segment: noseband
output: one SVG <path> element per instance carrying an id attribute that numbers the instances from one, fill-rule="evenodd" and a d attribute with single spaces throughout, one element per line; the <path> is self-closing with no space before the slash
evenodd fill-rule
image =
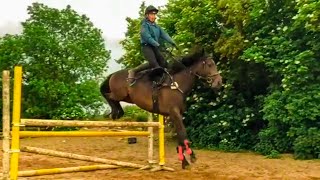
<path id="1" fill-rule="evenodd" d="M 220 75 L 220 74 L 218 71 L 217 73 L 206 76 L 202 76 L 196 73 L 195 73 L 189 69 L 189 72 L 194 75 L 199 79 L 203 79 L 206 80 L 207 83 L 210 84 L 213 82 L 213 78 L 218 75 Z M 203 67 L 204 71 L 206 67 L 206 63 L 205 60 L 202 60 Z"/>

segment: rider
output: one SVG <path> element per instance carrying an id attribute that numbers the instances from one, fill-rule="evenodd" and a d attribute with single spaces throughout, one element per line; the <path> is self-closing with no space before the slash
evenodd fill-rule
<path id="1" fill-rule="evenodd" d="M 159 72 L 168 65 L 161 53 L 159 49 L 160 45 L 159 43 L 159 39 L 161 38 L 165 40 L 172 45 L 177 48 L 176 44 L 175 43 L 171 38 L 160 26 L 155 23 L 156 17 L 157 12 L 158 14 L 158 9 L 151 5 L 145 9 L 145 17 L 142 21 L 141 23 L 140 34 L 140 40 L 142 48 L 142 52 L 145 58 L 147 59 L 148 63 L 144 64 L 142 64 L 128 71 L 128 80 L 130 84 L 130 86 L 134 84 L 134 79 L 135 73 L 152 67 L 154 72 Z"/>

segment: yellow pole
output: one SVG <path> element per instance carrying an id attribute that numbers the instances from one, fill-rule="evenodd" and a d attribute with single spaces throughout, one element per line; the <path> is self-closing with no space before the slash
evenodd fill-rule
<path id="1" fill-rule="evenodd" d="M 149 136 L 150 134 L 150 132 L 146 131 L 126 131 L 122 132 L 104 131 L 20 131 L 20 137 L 106 137 L 129 136 Z"/>
<path id="2" fill-rule="evenodd" d="M 18 176 L 18 170 L 19 150 L 19 139 L 20 123 L 21 103 L 21 96 L 22 76 L 22 67 L 20 66 L 15 66 L 14 71 L 14 87 L 13 108 L 13 115 L 12 125 L 13 123 L 12 130 L 12 136 L 11 153 L 10 171 L 10 175 L 11 179 L 16 180 Z"/>
<path id="3" fill-rule="evenodd" d="M 159 115 L 159 165 L 162 166 L 165 164 L 165 157 L 164 140 L 164 120 L 163 115 Z"/>
<path id="4" fill-rule="evenodd" d="M 62 168 L 44 169 L 32 170 L 24 171 L 20 171 L 19 173 L 19 177 L 24 177 L 35 176 L 46 175 L 57 174 L 66 173 L 79 172 L 92 171 L 96 170 L 113 169 L 117 168 L 120 166 L 110 165 L 89 165 L 87 166 L 72 167 Z"/>

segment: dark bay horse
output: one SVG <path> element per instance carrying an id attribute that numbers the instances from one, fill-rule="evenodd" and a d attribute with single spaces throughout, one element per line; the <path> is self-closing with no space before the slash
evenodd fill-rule
<path id="1" fill-rule="evenodd" d="M 221 89 L 222 83 L 222 78 L 219 73 L 216 65 L 212 58 L 205 55 L 204 49 L 202 49 L 182 58 L 180 61 L 170 64 L 167 73 L 164 73 L 164 79 L 155 89 L 154 84 L 154 80 L 149 79 L 151 70 L 142 71 L 136 75 L 137 79 L 135 84 L 130 87 L 127 81 L 128 73 L 127 69 L 120 70 L 108 76 L 106 80 L 101 85 L 100 90 L 103 96 L 111 107 L 111 115 L 112 119 L 117 119 L 123 116 L 124 112 L 120 104 L 120 101 L 136 104 L 139 107 L 151 113 L 156 113 L 169 117 L 174 124 L 177 133 L 178 141 L 177 151 L 182 162 L 182 169 L 189 165 L 189 164 L 184 155 L 184 150 L 191 156 L 191 162 L 195 162 L 196 159 L 195 154 L 190 148 L 185 127 L 183 123 L 183 118 L 182 114 L 186 110 L 185 103 L 186 98 L 191 91 L 197 78 L 205 81 L 215 90 Z M 157 90 L 157 108 L 154 108 L 154 98 L 153 93 Z"/>

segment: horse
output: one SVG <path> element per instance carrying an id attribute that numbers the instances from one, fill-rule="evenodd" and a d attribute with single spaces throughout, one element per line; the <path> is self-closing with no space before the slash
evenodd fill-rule
<path id="1" fill-rule="evenodd" d="M 179 60 L 174 61 L 174 63 L 168 64 L 169 68 L 164 70 L 164 72 L 162 76 L 157 75 L 158 79 L 153 75 L 152 77 L 152 69 L 139 72 L 136 75 L 136 80 L 134 85 L 129 85 L 127 81 L 128 73 L 128 69 L 123 69 L 110 74 L 102 83 L 100 87 L 100 91 L 102 95 L 111 107 L 111 119 L 119 119 L 125 114 L 120 104 L 121 101 L 137 105 L 139 107 L 151 113 L 157 113 L 169 118 L 171 122 L 173 122 L 177 135 L 177 153 L 183 169 L 184 169 L 191 164 L 186 159 L 184 153 L 185 151 L 189 155 L 192 163 L 196 162 L 196 156 L 194 152 L 190 147 L 189 141 L 187 137 L 187 133 L 183 122 L 183 118 L 182 114 L 186 111 L 186 99 L 192 90 L 197 78 L 205 81 L 215 92 L 222 87 L 222 78 L 212 57 L 206 55 L 206 54 L 203 48 L 183 57 Z"/>

